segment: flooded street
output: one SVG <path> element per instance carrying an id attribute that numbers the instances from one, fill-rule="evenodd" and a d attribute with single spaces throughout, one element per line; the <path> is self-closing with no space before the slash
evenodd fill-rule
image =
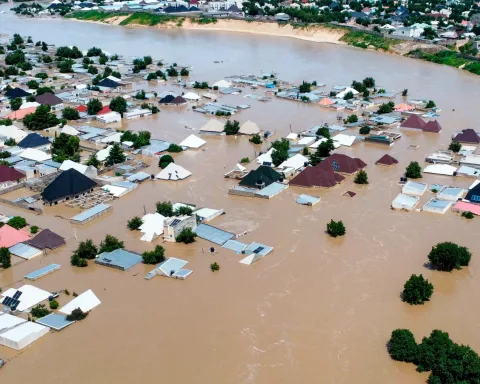
<path id="1" fill-rule="evenodd" d="M 88 315 L 87 320 L 58 333 L 50 333 L 21 353 L 0 346 L 0 357 L 10 361 L 0 370 L 1 383 L 146 383 L 160 380 L 174 384 L 320 383 L 325 384 L 424 384 L 427 375 L 415 372 L 415 366 L 391 361 L 385 346 L 394 328 L 410 328 L 419 341 L 434 329 L 446 331 L 455 342 L 467 344 L 480 353 L 480 311 L 475 303 L 480 284 L 479 242 L 475 235 L 480 229 L 480 219 L 466 220 L 449 211 L 444 215 L 422 212 L 391 211 L 391 200 L 400 192 L 399 179 L 410 161 L 415 160 L 423 166 L 425 155 L 436 149 L 446 149 L 455 130 L 478 127 L 478 105 L 480 98 L 480 77 L 451 68 L 389 55 L 347 47 L 271 37 L 201 31 L 133 29 L 61 20 L 19 19 L 8 13 L 0 14 L 0 34 L 19 33 L 57 45 L 78 45 L 82 50 L 96 45 L 112 53 L 154 57 L 193 66 L 192 80 L 213 82 L 231 75 L 275 70 L 284 81 L 318 80 L 330 87 L 373 76 L 381 88 L 400 91 L 408 87 L 410 97 L 432 99 L 442 110 L 439 122 L 444 128 L 439 135 L 401 130 L 403 136 L 391 147 L 363 142 L 337 151 L 366 161 L 370 185 L 354 185 L 352 175 L 332 190 L 291 188 L 270 200 L 229 196 L 228 189 L 237 183 L 222 177 L 244 156 L 253 159 L 262 147 L 251 144 L 246 137 L 206 137 L 205 150 L 183 152 L 174 156 L 176 162 L 194 174 L 180 182 L 145 181 L 133 192 L 113 202 L 114 210 L 86 225 L 75 227 L 78 241 L 91 238 L 98 244 L 108 232 L 124 241 L 126 249 L 141 252 L 162 243 L 167 255 L 185 259 L 193 273 L 186 281 L 157 277 L 147 282 L 144 277 L 153 267 L 139 264 L 126 273 L 90 263 L 87 269 L 71 268 L 69 261 L 77 243 L 73 226 L 68 219 L 78 212 L 63 205 L 47 207 L 41 217 L 2 205 L 3 214 L 22 214 L 29 223 L 53 230 L 66 238 L 67 246 L 24 263 L 15 258 L 13 268 L 0 272 L 0 287 L 19 286 L 24 274 L 51 263 L 61 263 L 62 269 L 33 283 L 40 288 L 52 291 L 63 289 L 79 293 L 91 288 L 103 303 Z M 208 223 L 238 234 L 248 232 L 240 241 L 247 243 L 257 241 L 275 247 L 273 252 L 249 267 L 238 262 L 243 256 L 215 246 L 216 254 L 207 253 L 212 244 L 200 239 L 191 245 L 139 241 L 140 233 L 127 231 L 127 219 L 155 210 L 155 202 L 166 200 L 225 210 L 226 214 Z M 234 115 L 241 123 L 249 119 L 275 134 L 272 140 L 325 122 L 334 123 L 337 113 L 311 105 L 276 99 L 266 103 L 237 96 L 221 96 L 221 103 L 251 104 L 251 108 Z M 151 131 L 153 138 L 178 142 L 198 130 L 208 119 L 188 107 L 160 107 L 160 114 L 128 122 L 123 128 Z M 433 272 L 424 267 L 430 248 L 439 241 L 450 241 L 469 247 L 473 254 L 471 267 L 451 273 Z M 413 307 L 399 300 L 403 285 L 412 273 L 425 275 L 436 287 L 430 303 Z M 473 179 L 426 175 L 421 182 L 468 187 Z M 329 219 L 343 220 L 348 231 L 344 238 L 332 239 L 323 232 Z M 299 206 L 294 199 L 301 193 L 317 194 L 323 200 L 314 207 Z M 373 164 L 386 152 L 400 161 L 396 167 L 383 167 Z M 145 171 L 153 175 L 159 172 L 155 159 L 146 159 L 153 164 Z M 158 85 L 157 92 L 180 89 L 170 86 Z M 213 274 L 209 267 L 214 260 L 222 269 Z M 429 191 L 421 199 L 419 208 L 431 197 Z M 342 196 L 347 190 L 358 193 L 352 198 Z M 59 298 L 61 307 L 67 301 L 64 295 Z M 407 149 L 412 143 L 419 146 L 417 150 Z M 146 82 L 134 88 L 148 88 Z"/>

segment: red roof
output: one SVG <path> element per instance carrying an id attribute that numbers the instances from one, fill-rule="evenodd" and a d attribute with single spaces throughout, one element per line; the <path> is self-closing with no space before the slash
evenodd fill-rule
<path id="1" fill-rule="evenodd" d="M 391 166 L 390 165 L 398 164 L 398 160 L 387 154 L 386 154 L 383 156 L 378 160 L 377 160 L 375 164 Z"/>
<path id="2" fill-rule="evenodd" d="M 105 114 L 111 112 L 111 110 L 109 106 L 107 106 L 109 105 L 105 106 L 96 114 L 99 115 Z"/>
<path id="3" fill-rule="evenodd" d="M 24 174 L 18 171 L 13 168 L 11 168 L 4 164 L 3 164 L 1 165 L 0 166 L 0 182 L 13 181 L 17 181 L 20 179 L 24 178 L 25 176 Z"/>
<path id="4" fill-rule="evenodd" d="M 356 158 L 352 158 L 346 155 L 342 154 L 333 154 L 324 160 L 316 166 L 324 170 L 340 172 L 341 173 L 352 174 L 366 167 L 367 164 L 360 159 Z"/>
<path id="5" fill-rule="evenodd" d="M 291 180 L 289 184 L 292 185 L 304 187 L 321 187 L 328 188 L 333 187 L 337 184 L 344 180 L 343 176 L 330 170 L 324 170 L 318 167 L 318 165 L 314 167 L 306 167 L 304 170 Z"/>
<path id="6" fill-rule="evenodd" d="M 86 105 L 81 105 L 77 107 L 76 106 L 76 110 L 80 112 L 87 112 L 88 109 Z"/>
<path id="7" fill-rule="evenodd" d="M 473 129 L 469 128 L 470 129 L 465 129 L 460 133 L 457 134 L 454 138 L 455 141 L 462 143 L 467 143 L 476 144 L 480 143 L 480 138 L 478 134 Z"/>
<path id="8" fill-rule="evenodd" d="M 21 242 L 25 241 L 30 240 L 30 236 L 26 232 L 19 230 L 13 228 L 8 225 L 4 225 L 4 226 L 0 228 L 0 247 L 4 247 L 8 248 Z"/>
<path id="9" fill-rule="evenodd" d="M 436 119 L 435 121 L 431 121 L 427 122 L 423 129 L 423 131 L 427 132 L 438 133 L 442 130 L 442 128 Z"/>
<path id="10" fill-rule="evenodd" d="M 419 116 L 414 114 L 409 117 L 404 123 L 402 123 L 400 127 L 405 128 L 419 129 L 423 130 L 424 126 L 425 128 L 426 122 Z"/>

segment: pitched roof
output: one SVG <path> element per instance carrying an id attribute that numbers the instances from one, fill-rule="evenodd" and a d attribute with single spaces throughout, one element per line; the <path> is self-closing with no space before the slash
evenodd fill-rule
<path id="1" fill-rule="evenodd" d="M 48 105 L 52 106 L 60 104 L 64 103 L 63 102 L 60 98 L 55 95 L 51 93 L 47 92 L 48 93 L 43 93 L 43 94 L 36 97 L 36 102 L 37 102 L 43 105 Z"/>
<path id="2" fill-rule="evenodd" d="M 375 164 L 391 166 L 390 165 L 398 164 L 398 160 L 387 154 L 386 154 L 383 156 L 378 160 L 377 160 Z"/>
<path id="3" fill-rule="evenodd" d="M 179 96 L 175 97 L 173 100 L 172 99 L 170 103 L 173 104 L 183 104 L 187 103 L 187 100 L 185 99 L 181 96 Z"/>
<path id="4" fill-rule="evenodd" d="M 427 132 L 438 133 L 442 130 L 442 128 L 438 122 L 437 120 L 435 120 L 427 122 L 423 129 L 423 131 Z"/>
<path id="5" fill-rule="evenodd" d="M 13 168 L 11 168 L 4 164 L 0 164 L 0 182 L 13 181 L 17 181 L 20 179 L 24 178 L 25 176 L 24 174 L 18 171 Z"/>
<path id="6" fill-rule="evenodd" d="M 87 112 L 88 109 L 86 105 L 81 105 L 77 107 L 76 106 L 76 110 L 80 112 Z"/>
<path id="7" fill-rule="evenodd" d="M 23 148 L 35 148 L 40 146 L 49 144 L 50 143 L 48 139 L 42 136 L 37 133 L 30 133 L 22 140 L 17 144 L 18 147 Z"/>
<path id="8" fill-rule="evenodd" d="M 317 166 L 313 167 L 307 167 L 300 173 L 290 181 L 290 185 L 294 185 L 304 187 L 321 187 L 328 188 L 333 187 L 345 179 L 343 176 L 330 170 L 326 170 Z"/>
<path id="9" fill-rule="evenodd" d="M 47 186 L 41 195 L 44 200 L 49 202 L 53 202 L 83 193 L 95 187 L 97 183 L 73 168 L 63 172 Z"/>
<path id="10" fill-rule="evenodd" d="M 332 155 L 323 160 L 321 163 L 316 166 L 322 169 L 327 170 L 350 174 L 354 173 L 361 169 L 365 168 L 367 164 L 360 159 L 356 158 L 352 158 L 346 155 L 340 154 L 332 154 Z"/>
<path id="11" fill-rule="evenodd" d="M 480 184 L 477 184 L 476 186 L 469 190 L 465 198 L 465 199 L 474 203 L 480 203 Z"/>
<path id="12" fill-rule="evenodd" d="M 99 87 L 116 88 L 120 87 L 122 84 L 116 82 L 108 78 L 106 78 L 99 82 L 98 85 Z"/>
<path id="13" fill-rule="evenodd" d="M 420 116 L 413 114 L 403 123 L 401 125 L 402 128 L 404 128 L 423 129 L 426 124 L 426 123 Z"/>
<path id="14" fill-rule="evenodd" d="M 44 229 L 34 238 L 26 242 L 29 245 L 42 250 L 46 248 L 53 249 L 57 248 L 66 244 L 65 239 L 57 234 L 48 229 Z"/>
<path id="15" fill-rule="evenodd" d="M 159 100 L 159 104 L 167 104 L 172 103 L 172 102 L 175 98 L 175 96 L 169 94 Z"/>
<path id="16" fill-rule="evenodd" d="M 8 90 L 5 94 L 5 97 L 10 98 L 21 98 L 30 96 L 30 93 L 29 93 L 22 89 L 17 87 L 17 88 L 12 89 Z"/>
<path id="17" fill-rule="evenodd" d="M 469 128 L 468 128 L 457 134 L 454 138 L 455 141 L 462 143 L 476 143 L 474 144 L 480 143 L 480 138 L 478 134 L 473 129 Z"/>
<path id="18" fill-rule="evenodd" d="M 109 106 L 107 105 L 103 107 L 97 114 L 97 115 L 101 115 L 106 114 L 112 112 Z"/>
<path id="19" fill-rule="evenodd" d="M 36 111 L 37 107 L 29 107 L 31 108 L 20 109 L 12 112 L 5 117 L 6 118 L 12 120 L 20 120 L 24 118 L 28 115 L 33 113 Z"/>
<path id="20" fill-rule="evenodd" d="M 220 133 L 224 131 L 224 123 L 220 122 L 219 120 L 211 119 L 204 125 L 200 128 L 200 131 L 211 132 L 216 132 Z"/>
<path id="21" fill-rule="evenodd" d="M 239 134 L 252 135 L 260 133 L 260 130 L 257 124 L 249 120 L 242 124 L 238 132 Z"/>
<path id="22" fill-rule="evenodd" d="M 263 165 L 258 168 L 249 172 L 241 181 L 239 184 L 240 186 L 251 187 L 256 187 L 256 185 L 259 181 L 263 182 L 267 186 L 277 181 L 282 177 L 280 173 L 277 172 L 272 168 L 268 166 L 263 166 Z"/>
<path id="23" fill-rule="evenodd" d="M 4 247 L 8 248 L 21 242 L 29 240 L 30 236 L 24 231 L 13 228 L 8 225 L 5 225 L 0 228 L 0 247 Z"/>

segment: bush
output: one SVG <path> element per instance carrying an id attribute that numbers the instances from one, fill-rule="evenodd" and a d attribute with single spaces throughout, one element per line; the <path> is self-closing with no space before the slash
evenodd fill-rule
<path id="1" fill-rule="evenodd" d="M 330 132 L 328 127 L 322 127 L 318 129 L 316 133 L 317 136 L 322 136 L 328 139 L 329 138 L 331 137 Z"/>
<path id="2" fill-rule="evenodd" d="M 62 112 L 62 117 L 67 120 L 79 120 L 80 118 L 79 112 L 75 109 L 71 107 L 65 107 Z"/>
<path id="3" fill-rule="evenodd" d="M 220 268 L 219 264 L 215 263 L 217 262 L 212 262 L 214 263 L 211 263 L 210 268 L 212 272 L 218 271 Z"/>
<path id="4" fill-rule="evenodd" d="M 406 178 L 417 179 L 422 177 L 421 168 L 418 162 L 413 161 L 407 166 L 405 174 Z"/>
<path id="5" fill-rule="evenodd" d="M 435 108 L 436 106 L 435 102 L 431 100 L 429 100 L 426 105 L 427 110 L 428 109 Z"/>
<path id="6" fill-rule="evenodd" d="M 173 210 L 172 203 L 169 201 L 165 201 L 167 202 L 157 202 L 156 205 L 156 212 L 166 217 L 170 217 L 174 215 Z"/>
<path id="7" fill-rule="evenodd" d="M 224 127 L 224 131 L 226 134 L 227 135 L 233 135 L 237 134 L 240 128 L 240 125 L 238 121 L 234 120 L 233 122 L 229 120 L 228 120 L 225 125 Z"/>
<path id="8" fill-rule="evenodd" d="M 99 254 L 100 253 L 107 252 L 111 252 L 117 249 L 121 249 L 125 247 L 123 241 L 118 240 L 117 238 L 111 235 L 107 234 L 105 238 L 100 244 Z"/>
<path id="9" fill-rule="evenodd" d="M 471 259 L 471 254 L 468 248 L 460 246 L 452 242 L 442 242 L 433 247 L 428 256 L 430 262 L 437 270 L 450 272 L 454 269 L 460 269 L 465 266 L 468 266 Z"/>
<path id="10" fill-rule="evenodd" d="M 367 174 L 364 170 L 360 170 L 356 175 L 354 181 L 354 183 L 363 185 L 369 183 Z"/>
<path id="11" fill-rule="evenodd" d="M 105 161 L 105 165 L 109 166 L 122 163 L 125 161 L 126 157 L 122 149 L 119 144 L 120 143 L 114 143 L 114 144 L 110 150 L 109 155 Z"/>
<path id="12" fill-rule="evenodd" d="M 79 257 L 75 254 L 74 253 L 71 257 L 70 261 L 72 266 L 80 267 L 83 268 L 88 266 L 88 262 L 87 259 Z"/>
<path id="13" fill-rule="evenodd" d="M 345 100 L 349 100 L 354 98 L 354 96 L 353 92 L 350 91 L 346 93 L 343 98 Z"/>
<path id="14" fill-rule="evenodd" d="M 249 140 L 251 143 L 256 144 L 261 144 L 262 142 L 260 135 L 256 134 L 252 136 Z"/>
<path id="15" fill-rule="evenodd" d="M 90 115 L 95 115 L 104 108 L 100 100 L 93 98 L 95 99 L 91 99 L 87 104 L 87 113 Z"/>
<path id="16" fill-rule="evenodd" d="M 22 217 L 18 216 L 14 216 L 16 217 L 12 217 L 8 222 L 8 225 L 16 229 L 20 229 L 25 227 L 27 224 L 26 220 Z"/>
<path id="17" fill-rule="evenodd" d="M 245 164 L 250 162 L 250 159 L 247 157 L 245 157 L 241 159 L 240 162 L 241 164 Z"/>
<path id="18" fill-rule="evenodd" d="M 59 304 L 55 299 L 53 301 L 52 299 L 49 303 L 50 309 L 54 310 L 58 308 Z"/>
<path id="19" fill-rule="evenodd" d="M 11 254 L 9 250 L 9 248 L 3 247 L 1 247 L 0 250 L 0 262 L 1 266 L 5 269 L 7 269 L 11 267 Z"/>
<path id="20" fill-rule="evenodd" d="M 462 144 L 458 142 L 454 141 L 452 141 L 449 146 L 448 149 L 453 152 L 456 153 L 458 153 L 461 149 L 462 148 Z"/>
<path id="21" fill-rule="evenodd" d="M 408 89 L 404 89 L 402 92 L 402 96 L 405 97 L 408 95 Z"/>
<path id="22" fill-rule="evenodd" d="M 186 68 L 182 68 L 180 72 L 180 76 L 189 76 L 189 70 Z"/>
<path id="23" fill-rule="evenodd" d="M 171 153 L 178 153 L 183 151 L 182 147 L 176 144 L 173 143 L 168 147 L 167 151 Z"/>
<path id="24" fill-rule="evenodd" d="M 283 149 L 276 149 L 276 150 L 272 152 L 271 156 L 272 160 L 274 166 L 277 167 L 289 158 L 288 150 L 286 150 L 282 148 Z"/>
<path id="25" fill-rule="evenodd" d="M 350 114 L 346 120 L 347 123 L 354 123 L 358 122 L 358 118 L 357 115 L 353 114 L 351 116 Z"/>
<path id="26" fill-rule="evenodd" d="M 388 351 L 392 359 L 397 361 L 408 362 L 416 362 L 418 353 L 418 347 L 414 337 L 411 331 L 406 329 L 397 329 L 392 332 L 390 340 L 388 344 Z"/>
<path id="27" fill-rule="evenodd" d="M 193 212 L 193 210 L 191 207 L 187 206 L 179 206 L 173 213 L 174 216 L 191 216 Z"/>
<path id="28" fill-rule="evenodd" d="M 170 163 L 174 163 L 174 160 L 172 156 L 168 155 L 164 155 L 160 157 L 158 166 L 163 169 L 167 167 Z"/>
<path id="29" fill-rule="evenodd" d="M 467 219 L 472 219 L 474 218 L 474 214 L 473 213 L 469 211 L 464 211 L 466 212 L 462 212 L 461 216 Z"/>
<path id="30" fill-rule="evenodd" d="M 408 281 L 404 285 L 404 289 L 402 295 L 402 300 L 412 305 L 424 304 L 425 301 L 429 301 L 434 289 L 433 285 L 421 275 L 417 276 L 412 274 Z"/>
<path id="31" fill-rule="evenodd" d="M 128 221 L 127 226 L 131 231 L 136 230 L 138 230 L 143 223 L 143 221 L 140 217 L 136 216 L 134 217 Z"/>
<path id="32" fill-rule="evenodd" d="M 39 229 L 38 226 L 31 226 L 30 228 L 30 232 L 33 234 L 36 234 L 37 233 Z"/>
<path id="33" fill-rule="evenodd" d="M 98 250 L 91 239 L 89 239 L 83 242 L 80 242 L 77 248 L 74 252 L 75 255 L 80 258 L 89 259 L 93 259 L 97 256 L 98 252 Z"/>
<path id="34" fill-rule="evenodd" d="M 395 105 L 391 100 L 390 102 L 382 104 L 377 111 L 378 114 L 384 114 L 391 113 L 393 110 Z M 379 93 L 381 93 L 380 90 Z"/>
<path id="35" fill-rule="evenodd" d="M 176 240 L 178 242 L 182 242 L 186 244 L 192 243 L 195 242 L 195 237 L 196 239 L 197 235 L 190 227 L 186 227 L 177 235 Z"/>
<path id="36" fill-rule="evenodd" d="M 88 312 L 84 312 L 79 308 L 75 308 L 71 313 L 71 314 L 66 316 L 66 320 L 69 321 L 80 321 L 84 319 L 88 316 Z"/>
<path id="37" fill-rule="evenodd" d="M 157 264 L 165 260 L 164 253 L 164 249 L 161 245 L 157 245 L 153 251 L 147 251 L 142 254 L 143 262 L 143 263 L 148 264 Z"/>
<path id="38" fill-rule="evenodd" d="M 369 134 L 371 130 L 370 127 L 366 126 L 362 127 L 361 127 L 359 131 L 360 134 L 365 135 Z"/>
<path id="39" fill-rule="evenodd" d="M 48 310 L 44 304 L 39 304 L 33 307 L 32 306 L 31 312 L 32 316 L 37 318 L 41 318 L 51 313 L 52 312 Z"/>
<path id="40" fill-rule="evenodd" d="M 50 106 L 46 105 L 42 105 L 37 108 L 35 112 L 29 114 L 24 118 L 23 122 L 26 127 L 31 130 L 41 130 L 52 127 L 58 124 L 59 122 L 58 118 L 54 114 L 50 112 L 51 110 Z"/>
<path id="41" fill-rule="evenodd" d="M 327 225 L 327 233 L 332 237 L 337 237 L 345 235 L 346 231 L 346 229 L 342 221 L 337 221 L 337 222 L 332 219 Z"/>

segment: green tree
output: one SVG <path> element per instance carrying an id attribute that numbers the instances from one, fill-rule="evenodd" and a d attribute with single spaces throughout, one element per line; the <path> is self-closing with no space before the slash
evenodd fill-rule
<path id="1" fill-rule="evenodd" d="M 36 306 L 32 307 L 30 312 L 33 317 L 40 318 L 44 317 L 51 313 L 52 312 L 48 310 L 44 304 L 37 304 Z"/>
<path id="2" fill-rule="evenodd" d="M 143 223 L 143 222 L 142 218 L 136 216 L 129 220 L 128 221 L 127 226 L 131 231 L 139 229 Z"/>
<path id="3" fill-rule="evenodd" d="M 87 161 L 86 165 L 91 166 L 92 166 L 98 169 L 100 167 L 101 163 L 96 156 L 95 152 L 94 154 L 93 152 L 89 157 Z"/>
<path id="4" fill-rule="evenodd" d="M 147 251 L 142 254 L 143 263 L 146 264 L 157 264 L 165 260 L 164 253 L 164 248 L 160 245 L 156 245 L 153 251 Z"/>
<path id="5" fill-rule="evenodd" d="M 9 248 L 3 247 L 1 247 L 0 250 L 0 262 L 1 266 L 5 269 L 7 269 L 11 267 L 11 254 L 9 250 Z"/>
<path id="6" fill-rule="evenodd" d="M 100 247 L 99 252 L 100 254 L 104 252 L 111 252 L 117 249 L 121 249 L 125 247 L 123 241 L 118 240 L 117 238 L 111 235 L 107 234 L 104 240 L 100 243 Z"/>
<path id="7" fill-rule="evenodd" d="M 319 144 L 316 151 L 310 155 L 310 163 L 314 166 L 318 164 L 325 158 L 329 156 L 330 156 L 330 154 L 335 148 L 332 138 L 331 140 L 330 138 L 325 141 Z"/>
<path id="8" fill-rule="evenodd" d="M 88 316 L 88 312 L 83 312 L 80 308 L 76 308 L 70 313 L 72 314 L 67 315 L 66 318 L 67 321 L 80 321 L 84 319 Z"/>
<path id="9" fill-rule="evenodd" d="M 140 90 L 140 91 L 136 93 L 135 98 L 138 100 L 145 100 L 146 98 L 146 94 L 144 90 Z"/>
<path id="10" fill-rule="evenodd" d="M 87 71 L 89 74 L 96 75 L 98 74 L 98 70 L 95 66 L 91 65 L 89 66 L 88 67 L 88 71 Z"/>
<path id="11" fill-rule="evenodd" d="M 152 64 L 153 60 L 152 62 L 152 57 L 150 56 L 144 56 L 143 61 L 147 66 Z"/>
<path id="12" fill-rule="evenodd" d="M 225 125 L 224 127 L 224 131 L 226 134 L 227 135 L 236 135 L 238 132 L 240 128 L 240 125 L 238 121 L 234 120 L 233 122 L 229 120 L 228 120 Z"/>
<path id="13" fill-rule="evenodd" d="M 412 333 L 412 332 L 406 329 L 397 329 L 392 332 L 390 340 L 388 344 L 388 351 L 392 359 L 397 361 L 408 362 L 416 362 L 418 354 L 418 346 Z"/>
<path id="14" fill-rule="evenodd" d="M 25 55 L 23 51 L 19 50 L 15 50 L 5 56 L 5 64 L 10 65 L 16 65 L 25 62 Z"/>
<path id="15" fill-rule="evenodd" d="M 54 93 L 52 89 L 49 87 L 42 87 L 38 88 L 36 92 L 37 96 L 47 93 L 52 93 L 52 94 Z"/>
<path id="16" fill-rule="evenodd" d="M 189 76 L 189 70 L 186 68 L 182 68 L 180 72 L 180 76 L 186 77 L 184 76 Z"/>
<path id="17" fill-rule="evenodd" d="M 67 120 L 79 120 L 80 118 L 79 112 L 75 109 L 71 107 L 65 107 L 62 112 L 62 117 Z"/>
<path id="18" fill-rule="evenodd" d="M 310 83 L 303 81 L 301 85 L 299 87 L 299 92 L 302 93 L 307 93 L 311 92 L 311 87 L 312 85 Z"/>
<path id="19" fill-rule="evenodd" d="M 109 154 L 105 162 L 105 165 L 109 166 L 122 163 L 126 160 L 126 157 L 122 149 L 119 144 L 120 143 L 114 143 L 110 150 Z"/>
<path id="20" fill-rule="evenodd" d="M 34 225 L 30 227 L 30 233 L 34 234 L 38 233 L 39 227 Z"/>
<path id="21" fill-rule="evenodd" d="M 22 104 L 23 103 L 22 98 L 14 98 L 10 100 L 10 106 L 12 111 L 16 111 L 19 110 Z"/>
<path id="22" fill-rule="evenodd" d="M 360 170 L 356 175 L 354 181 L 354 183 L 364 185 L 369 183 L 367 174 L 364 170 Z"/>
<path id="23" fill-rule="evenodd" d="M 433 39 L 438 37 L 437 32 L 431 27 L 426 27 L 423 32 L 422 35 L 425 39 L 429 40 L 433 40 Z"/>
<path id="24" fill-rule="evenodd" d="M 88 262 L 87 259 L 78 257 L 75 253 L 71 257 L 70 261 L 72 266 L 83 268 L 88 266 Z"/>
<path id="25" fill-rule="evenodd" d="M 472 212 L 468 211 L 463 211 L 465 212 L 462 212 L 461 216 L 465 218 L 470 220 L 474 218 L 474 214 Z"/>
<path id="26" fill-rule="evenodd" d="M 419 275 L 419 276 L 412 274 L 408 281 L 404 285 L 404 289 L 402 293 L 402 300 L 412 305 L 416 305 L 423 304 L 430 299 L 433 293 L 434 287 L 428 280 L 424 279 L 423 275 Z"/>
<path id="27" fill-rule="evenodd" d="M 73 64 L 75 64 L 76 63 L 72 60 L 69 59 L 65 59 L 58 62 L 57 66 L 59 69 L 60 73 L 72 73 L 73 71 Z"/>
<path id="28" fill-rule="evenodd" d="M 166 201 L 164 202 L 157 202 L 156 205 L 156 212 L 164 216 L 165 217 L 170 217 L 174 215 L 173 210 L 172 204 L 170 201 Z"/>
<path id="29" fill-rule="evenodd" d="M 183 151 L 182 147 L 176 144 L 172 143 L 173 144 L 170 144 L 167 150 L 167 152 L 174 153 L 178 153 Z"/>
<path id="30" fill-rule="evenodd" d="M 271 155 L 272 161 L 275 167 L 277 167 L 289 158 L 289 156 L 288 151 L 283 148 L 279 149 L 277 149 L 273 151 Z"/>
<path id="31" fill-rule="evenodd" d="M 405 175 L 407 178 L 417 179 L 422 177 L 421 168 L 418 162 L 413 161 L 407 166 L 406 170 Z"/>
<path id="32" fill-rule="evenodd" d="M 102 54 L 102 50 L 101 49 L 96 47 L 91 47 L 87 52 L 87 56 L 89 57 L 93 57 L 100 56 Z"/>
<path id="33" fill-rule="evenodd" d="M 27 222 L 26 222 L 25 218 L 18 216 L 14 216 L 8 221 L 8 225 L 12 227 L 12 228 L 19 229 L 23 228 L 27 226 Z"/>
<path id="34" fill-rule="evenodd" d="M 346 123 L 354 123 L 358 122 L 358 118 L 357 115 L 353 114 L 351 115 L 349 115 L 346 121 L 348 122 Z"/>
<path id="35" fill-rule="evenodd" d="M 429 109 L 435 108 L 436 106 L 435 102 L 431 100 L 429 100 L 426 105 L 426 108 Z"/>
<path id="36" fill-rule="evenodd" d="M 366 126 L 364 126 L 360 128 L 359 131 L 360 134 L 365 135 L 369 134 L 371 130 L 370 127 Z"/>
<path id="37" fill-rule="evenodd" d="M 350 91 L 346 93 L 343 98 L 345 100 L 349 100 L 354 98 L 354 96 L 353 92 Z"/>
<path id="38" fill-rule="evenodd" d="M 74 253 L 77 257 L 90 260 L 95 258 L 98 254 L 99 253 L 97 248 L 91 239 L 87 239 L 86 241 L 82 242 L 80 242 L 77 248 L 74 252 Z"/>
<path id="39" fill-rule="evenodd" d="M 123 116 L 123 115 L 127 110 L 127 104 L 126 100 L 122 97 L 121 96 L 117 96 L 112 99 L 109 106 L 112 111 L 115 111 L 119 113 Z"/>
<path id="40" fill-rule="evenodd" d="M 260 135 L 256 134 L 254 135 L 248 140 L 254 144 L 262 144 L 262 141 Z"/>
<path id="41" fill-rule="evenodd" d="M 452 242 L 442 242 L 435 245 L 429 253 L 428 258 L 433 267 L 441 271 L 446 271 L 450 272 L 455 269 L 460 269 L 469 265 L 471 258 L 471 254 L 468 248 L 458 245 Z"/>
<path id="42" fill-rule="evenodd" d="M 149 73 L 147 76 L 147 81 L 157 80 L 158 78 L 157 74 L 155 73 Z"/>
<path id="43" fill-rule="evenodd" d="M 393 110 L 395 105 L 391 100 L 390 102 L 382 104 L 377 111 L 378 114 L 387 114 L 393 112 Z"/>
<path id="44" fill-rule="evenodd" d="M 26 85 L 30 88 L 28 89 L 38 89 L 39 87 L 39 83 L 35 80 L 29 80 Z"/>
<path id="45" fill-rule="evenodd" d="M 374 88 L 376 83 L 374 78 L 370 77 L 366 77 L 362 82 L 364 86 L 364 87 L 369 88 Z"/>
<path id="46" fill-rule="evenodd" d="M 324 137 L 328 139 L 331 137 L 330 132 L 328 127 L 321 127 L 316 131 L 316 135 Z"/>
<path id="47" fill-rule="evenodd" d="M 458 153 L 461 149 L 462 148 L 462 144 L 456 141 L 452 141 L 449 146 L 448 148 L 449 150 L 455 152 L 453 153 Z"/>
<path id="48" fill-rule="evenodd" d="M 210 264 L 210 268 L 212 272 L 219 271 L 220 267 L 218 263 L 214 262 Z"/>
<path id="49" fill-rule="evenodd" d="M 345 235 L 346 231 L 346 229 L 342 221 L 335 221 L 332 219 L 327 225 L 327 232 L 330 236 L 335 238 L 341 236 Z"/>
<path id="50" fill-rule="evenodd" d="M 50 301 L 49 302 L 50 309 L 54 310 L 58 308 L 59 304 L 60 303 L 54 299 Z"/>
<path id="51" fill-rule="evenodd" d="M 185 227 L 176 237 L 176 242 L 181 242 L 187 244 L 195 242 L 195 237 L 196 239 L 197 235 L 190 227 Z"/>
<path id="52" fill-rule="evenodd" d="M 402 92 L 402 96 L 405 97 L 408 95 L 408 89 L 404 89 Z"/>
<path id="53" fill-rule="evenodd" d="M 48 78 L 48 74 L 43 72 L 39 72 L 41 73 L 37 73 L 35 76 L 35 77 L 40 79 L 43 80 L 47 79 Z"/>
<path id="54" fill-rule="evenodd" d="M 96 115 L 99 111 L 103 109 L 103 106 L 99 99 L 93 98 L 87 104 L 87 113 L 90 115 Z"/>
<path id="55" fill-rule="evenodd" d="M 169 77 L 177 77 L 179 75 L 177 69 L 173 68 L 175 67 L 171 67 L 167 69 L 166 72 Z"/>
<path id="56" fill-rule="evenodd" d="M 11 119 L 7 118 L 8 119 L 0 119 L 0 125 L 11 126 L 13 123 Z"/>
<path id="57" fill-rule="evenodd" d="M 66 133 L 61 133 L 53 140 L 51 149 L 53 160 L 61 163 L 66 160 L 70 160 L 78 162 L 80 161 L 80 140 L 78 137 L 65 134 Z"/>
<path id="58" fill-rule="evenodd" d="M 180 206 L 174 211 L 173 215 L 176 216 L 191 216 L 193 212 L 193 210 L 191 207 L 187 206 Z"/>
<path id="59" fill-rule="evenodd" d="M 159 162 L 159 167 L 163 169 L 167 167 L 170 163 L 174 163 L 174 160 L 172 156 L 168 155 L 164 155 L 160 157 Z"/>

